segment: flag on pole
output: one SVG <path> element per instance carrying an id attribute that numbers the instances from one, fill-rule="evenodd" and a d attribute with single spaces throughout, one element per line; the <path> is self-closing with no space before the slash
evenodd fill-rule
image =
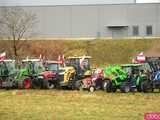
<path id="1" fill-rule="evenodd" d="M 58 61 L 60 64 L 64 64 L 65 63 L 65 59 L 63 54 L 62 57 L 60 54 L 58 57 Z"/>
<path id="2" fill-rule="evenodd" d="M 138 54 L 136 58 L 136 62 L 141 63 L 145 62 L 146 58 L 143 52 L 142 52 Z"/>
<path id="3" fill-rule="evenodd" d="M 81 59 L 80 57 L 80 66 L 83 70 L 84 65 L 84 61 L 86 56 L 84 54 L 84 57 L 83 55 Z"/>
<path id="4" fill-rule="evenodd" d="M 42 55 L 40 53 L 39 60 L 42 61 Z"/>
<path id="5" fill-rule="evenodd" d="M 6 53 L 4 52 L 0 54 L 0 61 L 2 61 L 6 59 Z"/>

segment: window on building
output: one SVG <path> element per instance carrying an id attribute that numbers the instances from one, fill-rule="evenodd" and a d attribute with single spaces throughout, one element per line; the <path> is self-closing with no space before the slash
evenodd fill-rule
<path id="1" fill-rule="evenodd" d="M 152 26 L 150 25 L 146 27 L 146 35 L 150 36 L 151 34 L 152 36 Z"/>
<path id="2" fill-rule="evenodd" d="M 138 36 L 139 34 L 139 26 L 133 26 L 133 36 Z"/>

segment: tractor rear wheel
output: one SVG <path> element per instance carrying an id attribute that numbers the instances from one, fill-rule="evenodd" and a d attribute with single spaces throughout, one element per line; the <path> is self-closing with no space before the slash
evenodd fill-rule
<path id="1" fill-rule="evenodd" d="M 0 80 L 0 90 L 2 87 L 2 80 Z"/>
<path id="2" fill-rule="evenodd" d="M 35 89 L 41 89 L 43 85 L 43 81 L 42 80 L 34 79 L 32 82 L 32 87 Z"/>
<path id="3" fill-rule="evenodd" d="M 106 89 L 105 87 L 106 92 L 113 92 L 112 86 L 112 82 L 110 80 L 106 80 L 105 83 L 105 85 Z"/>
<path id="4" fill-rule="evenodd" d="M 120 87 L 120 91 L 123 93 L 128 93 L 130 91 L 130 87 L 128 83 L 127 82 L 123 82 L 121 86 Z"/>
<path id="5" fill-rule="evenodd" d="M 152 87 L 150 82 L 146 80 L 147 81 L 143 81 L 141 85 L 142 92 L 146 92 L 144 93 L 148 92 L 151 92 L 152 91 Z"/>
<path id="6" fill-rule="evenodd" d="M 105 92 L 107 90 L 107 86 L 108 82 L 106 81 L 107 80 L 103 81 L 102 86 L 102 88 Z"/>

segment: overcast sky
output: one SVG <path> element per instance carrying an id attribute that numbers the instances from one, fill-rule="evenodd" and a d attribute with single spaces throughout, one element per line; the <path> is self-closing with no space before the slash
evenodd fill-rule
<path id="1" fill-rule="evenodd" d="M 0 4 L 1 6 L 6 5 L 68 5 L 83 4 L 110 4 L 125 3 L 132 3 L 136 0 L 0 0 Z M 137 0 L 137 3 L 141 3 L 156 2 L 160 2 L 160 0 Z"/>

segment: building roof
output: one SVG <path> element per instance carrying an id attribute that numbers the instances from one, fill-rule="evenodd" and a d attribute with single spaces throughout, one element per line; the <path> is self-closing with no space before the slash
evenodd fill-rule
<path id="1" fill-rule="evenodd" d="M 133 3 L 136 1 L 134 0 L 93 0 L 95 1 L 91 0 L 0 0 L 0 6 L 34 6 L 49 5 L 84 5 L 88 4 L 86 5 L 91 4 L 120 4 L 129 3 Z"/>

